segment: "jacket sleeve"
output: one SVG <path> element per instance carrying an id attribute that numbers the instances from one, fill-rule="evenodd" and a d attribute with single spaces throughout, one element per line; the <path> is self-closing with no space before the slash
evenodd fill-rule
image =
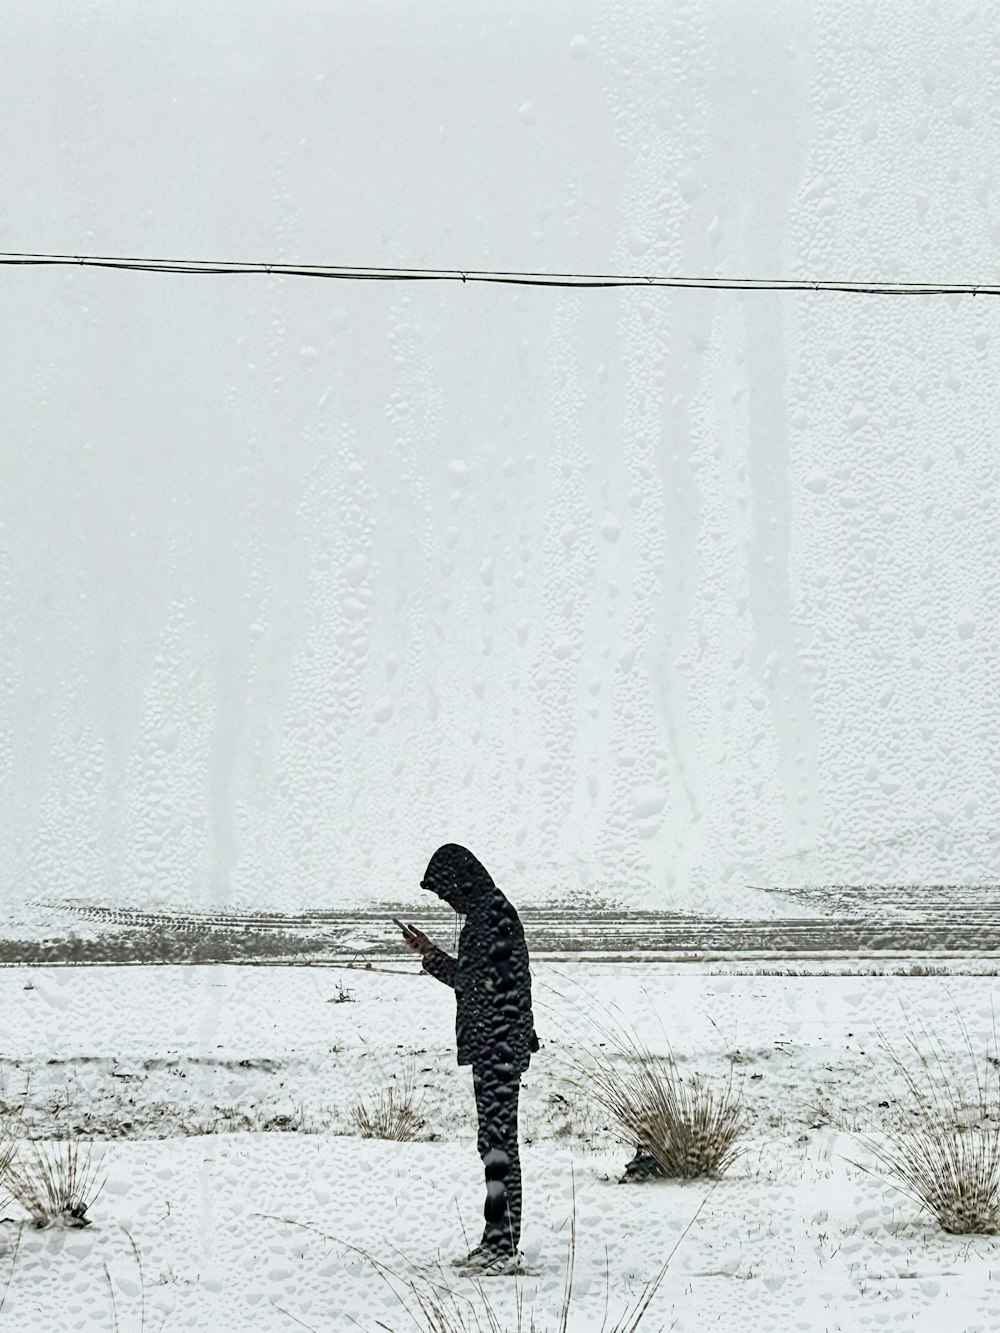
<path id="1" fill-rule="evenodd" d="M 424 956 L 422 962 L 422 969 L 429 974 L 450 987 L 454 987 L 456 978 L 457 960 L 437 947 Z"/>

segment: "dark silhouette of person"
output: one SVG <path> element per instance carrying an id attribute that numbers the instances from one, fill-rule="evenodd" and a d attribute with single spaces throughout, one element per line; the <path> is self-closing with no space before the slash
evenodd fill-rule
<path id="1" fill-rule="evenodd" d="M 538 1046 L 533 1024 L 528 951 L 517 912 L 476 857 L 460 844 L 441 846 L 431 858 L 420 884 L 465 917 L 456 959 L 434 945 L 423 933 L 409 926 L 403 936 L 408 946 L 421 954 L 423 970 L 456 991 L 457 1064 L 471 1065 L 478 1118 L 478 1150 L 483 1161 L 486 1181 L 485 1226 L 482 1240 L 460 1264 L 488 1274 L 517 1271 L 521 1210 L 521 1180 L 517 1122 L 520 1079 Z"/>

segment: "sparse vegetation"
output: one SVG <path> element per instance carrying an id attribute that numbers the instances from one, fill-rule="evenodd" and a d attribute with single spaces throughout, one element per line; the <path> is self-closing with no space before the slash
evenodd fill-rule
<path id="1" fill-rule="evenodd" d="M 94 1163 L 90 1149 L 75 1142 L 40 1143 L 32 1140 L 20 1140 L 7 1162 L 3 1177 L 9 1194 L 30 1215 L 33 1225 L 39 1228 L 54 1226 L 72 1229 L 91 1225 L 87 1213 L 101 1190 L 98 1165 Z"/>
<path id="2" fill-rule="evenodd" d="M 141 1255 L 138 1245 L 129 1231 L 124 1229 L 137 1265 L 139 1300 L 140 1304 L 138 1326 L 139 1333 L 144 1333 L 146 1325 L 145 1315 L 146 1309 L 146 1297 L 145 1280 Z M 118 1313 L 118 1305 L 115 1287 L 109 1266 L 105 1262 L 104 1270 L 108 1286 L 112 1313 L 112 1333 L 121 1333 L 121 1326 Z"/>
<path id="3" fill-rule="evenodd" d="M 5 1122 L 0 1121 L 0 1209 L 4 1208 L 10 1202 L 12 1197 L 6 1185 L 7 1173 L 16 1148 L 16 1142 Z"/>
<path id="4" fill-rule="evenodd" d="M 834 976 L 889 976 L 912 977 L 998 976 L 1000 972 L 994 967 L 965 964 L 952 966 L 920 962 L 911 962 L 895 965 L 889 963 L 860 966 L 854 963 L 846 963 L 839 967 L 818 963 L 813 966 L 766 966 L 720 967 L 717 975 L 754 977 L 775 976 L 811 978 Z"/>
<path id="5" fill-rule="evenodd" d="M 975 889 L 976 922 L 958 927 L 954 906 L 968 899 L 969 886 L 947 886 L 947 908 L 941 887 L 859 885 L 784 892 L 824 904 L 822 915 L 803 919 L 718 918 L 703 922 L 668 911 L 633 911 L 606 901 L 589 900 L 583 907 L 539 904 L 522 908 L 522 919 L 533 956 L 597 951 L 606 961 L 631 961 L 654 955 L 662 961 L 728 967 L 737 960 L 763 975 L 822 975 L 846 968 L 856 974 L 934 975 L 959 970 L 969 975 L 995 975 L 1000 936 L 996 923 L 981 914 L 996 901 L 996 885 Z M 452 915 L 409 903 L 379 905 L 371 915 L 387 924 L 382 938 L 368 940 L 365 962 L 345 942 L 359 924 L 369 924 L 358 911 L 334 910 L 315 912 L 151 911 L 54 901 L 36 905 L 58 914 L 48 938 L 0 940 L 0 964 L 22 965 L 246 962 L 303 964 L 336 958 L 345 966 L 371 967 L 370 957 L 397 958 L 403 947 L 388 922 L 393 913 L 406 916 L 431 933 L 452 927 Z M 896 911 L 905 906 L 908 919 L 870 921 L 858 918 L 889 896 Z M 935 961 L 917 962 L 911 972 L 895 966 L 906 957 Z M 830 916 L 831 901 L 836 901 L 838 915 Z M 984 959 L 986 972 L 971 960 Z"/>
<path id="6" fill-rule="evenodd" d="M 730 1077 L 719 1093 L 694 1074 L 682 1077 L 670 1057 L 660 1058 L 636 1049 L 621 1053 L 625 1068 L 610 1058 L 599 1060 L 591 1077 L 593 1094 L 630 1141 L 649 1153 L 667 1176 L 689 1180 L 701 1176 L 720 1176 L 745 1150 L 738 1140 L 745 1130 L 743 1106 Z"/>
<path id="7" fill-rule="evenodd" d="M 733 1061 L 719 1089 L 711 1087 L 699 1074 L 682 1075 L 671 1055 L 656 1056 L 627 1024 L 605 1010 L 600 1018 L 587 1014 L 589 1059 L 569 1058 L 570 1080 L 580 1094 L 597 1102 L 629 1144 L 649 1154 L 666 1177 L 688 1179 L 720 1176 L 744 1153 L 743 1139 L 748 1125 L 742 1093 L 742 1081 L 736 1082 Z"/>
<path id="8" fill-rule="evenodd" d="M 108 931 L 92 937 L 55 937 L 41 941 L 0 940 L 0 965 L 13 966 L 181 964 L 284 962 L 290 965 L 330 955 L 330 945 L 327 936 L 318 932 L 230 929 L 199 924 L 192 925 L 131 927 L 117 932 Z"/>
<path id="9" fill-rule="evenodd" d="M 695 1075 L 682 1076 L 671 1058 L 654 1057 L 637 1046 L 619 1052 L 619 1060 L 601 1054 L 588 1074 L 591 1093 L 619 1127 L 627 1140 L 650 1154 L 667 1177 L 688 1179 L 722 1175 L 745 1151 L 739 1140 L 746 1130 L 742 1099 L 730 1075 L 719 1092 Z"/>
<path id="10" fill-rule="evenodd" d="M 1000 1233 L 1000 1077 L 995 1050 L 982 1063 L 976 1058 L 964 1022 L 960 1024 L 970 1068 L 964 1072 L 943 1056 L 936 1042 L 924 1033 L 920 1044 L 911 1038 L 904 1053 L 894 1049 L 880 1033 L 883 1048 L 906 1088 L 908 1105 L 892 1107 L 888 1127 L 880 1134 L 865 1132 L 854 1135 L 875 1158 L 876 1168 L 854 1163 L 872 1174 L 880 1174 L 933 1215 L 943 1230 L 956 1235 Z"/>
<path id="11" fill-rule="evenodd" d="M 304 1109 L 300 1104 L 280 1111 L 268 1106 L 245 1108 L 232 1104 L 216 1104 L 216 1116 L 208 1123 L 197 1121 L 192 1126 L 185 1126 L 185 1132 L 192 1134 L 207 1133 L 219 1134 L 238 1133 L 310 1133 Z"/>
<path id="12" fill-rule="evenodd" d="M 381 1092 L 373 1103 L 358 1102 L 353 1109 L 352 1118 L 363 1138 L 376 1138 L 397 1141 L 408 1141 L 414 1139 L 426 1122 L 419 1112 L 419 1103 L 415 1100 L 414 1073 L 409 1069 L 398 1083 L 393 1083 Z"/>
<path id="13" fill-rule="evenodd" d="M 562 1299 L 555 1321 L 536 1322 L 534 1311 L 524 1306 L 523 1277 L 517 1274 L 513 1324 L 492 1302 L 480 1278 L 468 1278 L 476 1298 L 455 1290 L 455 1277 L 436 1264 L 429 1277 L 425 1271 L 417 1278 L 401 1277 L 366 1251 L 291 1218 L 271 1218 L 276 1221 L 300 1227 L 350 1250 L 368 1262 L 400 1303 L 417 1333 L 567 1333 L 572 1328 L 574 1277 L 576 1257 L 576 1206 L 574 1185 L 569 1241 Z M 665 1278 L 675 1254 L 696 1222 L 715 1187 L 711 1187 L 672 1246 L 656 1275 L 644 1284 L 637 1298 L 609 1326 L 610 1272 L 605 1271 L 605 1299 L 601 1333 L 636 1333 Z M 288 1310 L 281 1312 L 302 1323 Z"/>

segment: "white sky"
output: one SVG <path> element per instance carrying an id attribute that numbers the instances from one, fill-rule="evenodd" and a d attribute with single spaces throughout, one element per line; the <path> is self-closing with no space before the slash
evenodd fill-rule
<path id="1" fill-rule="evenodd" d="M 517 900 L 594 890 L 643 904 L 746 908 L 746 884 L 837 878 L 982 880 L 999 874 L 998 801 L 997 303 L 975 300 L 526 291 L 2 269 L 0 885 L 13 901 L 72 894 L 99 900 L 330 905 L 408 894 L 438 841 L 468 840 Z M 843 3 L 294 4 L 57 4 L 9 4 L 1 60 L 2 249 L 371 264 L 997 282 L 1000 33 L 994 7 Z"/>

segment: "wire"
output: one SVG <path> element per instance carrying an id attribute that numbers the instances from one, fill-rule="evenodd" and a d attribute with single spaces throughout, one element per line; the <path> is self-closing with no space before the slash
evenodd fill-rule
<path id="1" fill-rule="evenodd" d="M 258 275 L 302 277 L 346 281 L 429 282 L 461 282 L 556 288 L 656 288 L 764 292 L 843 293 L 861 295 L 909 296 L 1000 295 L 1000 284 L 953 282 L 876 281 L 691 277 L 650 274 L 643 275 L 518 272 L 513 271 L 404 268 L 173 259 L 142 257 L 53 254 L 0 253 L 0 266 L 55 266 L 112 269 L 129 271 L 202 275 Z"/>

